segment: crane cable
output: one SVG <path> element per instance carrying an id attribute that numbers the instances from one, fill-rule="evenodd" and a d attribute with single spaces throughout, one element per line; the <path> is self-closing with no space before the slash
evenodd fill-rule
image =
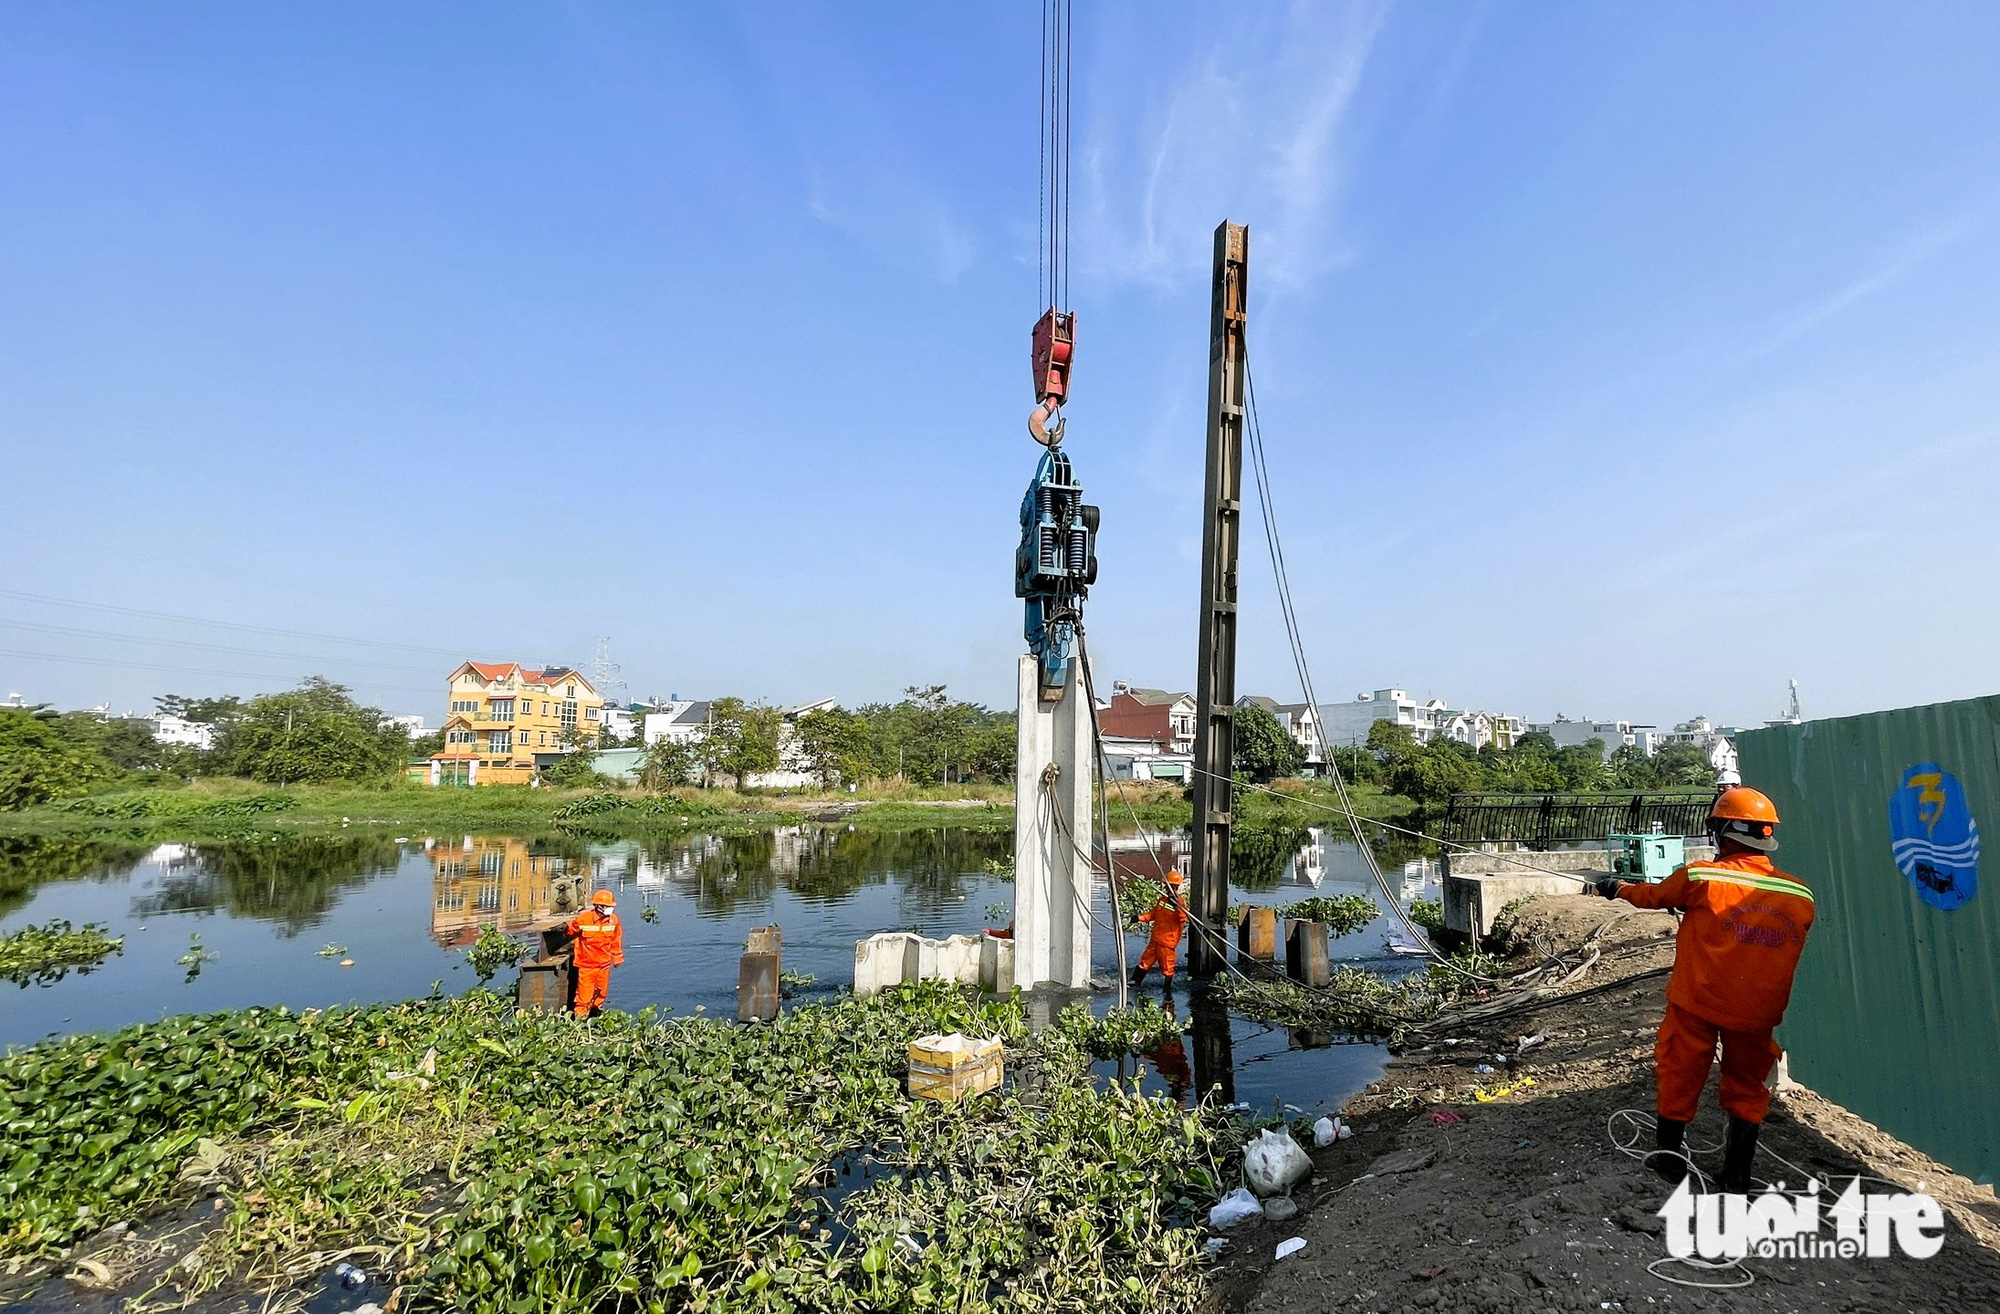
<path id="1" fill-rule="evenodd" d="M 1246 350 L 1243 367 L 1248 415 L 1247 442 L 1257 489 L 1262 522 L 1291 654 L 1307 706 L 1317 711 L 1319 707 L 1299 626 L 1271 489 L 1252 372 Z M 1372 848 L 1362 835 L 1359 818 L 1338 765 L 1329 754 L 1325 766 L 1333 783 L 1340 813 L 1344 816 L 1387 911 L 1402 924 L 1406 940 L 1423 949 L 1439 965 L 1476 982 L 1491 983 L 1494 978 L 1469 971 L 1442 953 L 1403 907 L 1399 895 L 1390 888 Z"/>
<path id="2" fill-rule="evenodd" d="M 1049 309 L 1068 312 L 1069 276 L 1071 49 L 1071 0 L 1044 0 L 1042 18 L 1040 93 L 1038 294 L 1042 298 L 1036 314 Z"/>

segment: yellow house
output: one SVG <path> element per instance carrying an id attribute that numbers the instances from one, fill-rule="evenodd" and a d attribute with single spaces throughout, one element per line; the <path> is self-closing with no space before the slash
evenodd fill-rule
<path id="1" fill-rule="evenodd" d="M 532 669 L 513 663 L 486 663 L 467 661 L 449 676 L 444 748 L 430 759 L 428 784 L 524 784 L 534 780 L 539 762 L 544 765 L 584 731 L 593 747 L 601 730 L 604 701 L 581 673 L 569 668 Z"/>

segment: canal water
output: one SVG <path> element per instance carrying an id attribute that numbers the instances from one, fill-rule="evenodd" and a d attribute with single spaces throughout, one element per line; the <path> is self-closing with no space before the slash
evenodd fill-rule
<path id="1" fill-rule="evenodd" d="M 946 827 L 905 831 L 810 825 L 739 834 L 596 842 L 573 836 L 332 836 L 150 846 L 68 840 L 0 840 L 0 933 L 55 919 L 103 924 L 125 947 L 98 968 L 43 985 L 0 984 L 0 1047 L 191 1012 L 264 1004 L 304 1008 L 460 993 L 477 983 L 464 951 L 488 923 L 524 937 L 575 912 L 598 887 L 618 892 L 627 962 L 612 975 L 612 1006 L 734 1015 L 738 959 L 751 927 L 780 924 L 785 971 L 816 977 L 799 999 L 850 985 L 855 941 L 878 931 L 913 930 L 934 938 L 1007 924 L 1013 886 L 996 868 L 1011 852 L 1011 834 Z M 1187 1100 L 1199 1057 L 1237 1100 L 1265 1110 L 1282 1102 L 1305 1112 L 1332 1110 L 1381 1071 L 1381 1047 L 1279 1028 L 1197 1007 L 1183 982 L 1165 1000 L 1196 1028 L 1186 1045 L 1103 1068 Z M 1376 894 L 1355 845 L 1301 830 L 1283 850 L 1240 857 L 1232 902 L 1280 905 L 1315 894 Z M 1184 838 L 1115 837 L 1112 858 L 1122 872 L 1150 877 L 1185 860 Z M 1335 959 L 1406 970 L 1386 947 L 1387 918 L 1333 943 Z M 1389 869 L 1403 899 L 1437 896 L 1435 868 L 1418 861 Z M 1095 972 L 1107 981 L 1116 973 L 1116 946 L 1102 929 L 1096 934 Z M 1101 884 L 1093 902 L 1103 925 L 1113 920 Z M 1147 995 L 1163 998 L 1156 975 Z M 1143 941 L 1128 940 L 1133 962 Z"/>

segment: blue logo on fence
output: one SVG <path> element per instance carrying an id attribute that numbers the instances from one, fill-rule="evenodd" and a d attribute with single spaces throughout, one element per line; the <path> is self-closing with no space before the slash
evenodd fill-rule
<path id="1" fill-rule="evenodd" d="M 1976 871 L 1980 847 L 1978 828 L 1958 778 L 1934 763 L 1922 763 L 1906 769 L 1901 784 L 1888 803 L 1893 854 L 1898 867 L 1911 882 L 1921 899 L 1942 910 L 1951 911 L 1971 899 L 1977 891 Z"/>

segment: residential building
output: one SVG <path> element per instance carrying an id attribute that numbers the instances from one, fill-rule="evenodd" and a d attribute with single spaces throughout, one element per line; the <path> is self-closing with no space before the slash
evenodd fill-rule
<path id="1" fill-rule="evenodd" d="M 1280 703 L 1267 697 L 1245 694 L 1237 700 L 1237 707 L 1255 705 L 1270 714 L 1305 751 L 1305 763 L 1309 770 L 1323 764 L 1325 760 L 1325 743 L 1317 710 L 1309 703 Z"/>
<path id="2" fill-rule="evenodd" d="M 1454 709 L 1442 698 L 1419 702 L 1402 689 L 1386 688 L 1358 694 L 1352 702 L 1322 704 L 1318 709 L 1321 732 L 1327 744 L 1339 747 L 1365 746 L 1372 726 L 1379 720 L 1406 727 L 1419 745 L 1442 737 L 1476 749 L 1491 745 L 1507 750 L 1527 729 L 1523 718 L 1510 714 Z"/>
<path id="3" fill-rule="evenodd" d="M 1603 756 L 1607 759 L 1621 747 L 1635 747 L 1650 756 L 1661 741 L 1657 727 L 1624 721 L 1573 720 L 1559 714 L 1553 722 L 1534 724 L 1531 730 L 1549 735 L 1558 748 L 1581 746 L 1594 739 L 1601 741 Z"/>
<path id="4" fill-rule="evenodd" d="M 1195 738 L 1196 702 L 1192 694 L 1134 687 L 1121 681 L 1113 684 L 1113 697 L 1099 712 L 1100 732 L 1107 737 L 1152 741 L 1160 753 L 1191 754 Z"/>
<path id="5" fill-rule="evenodd" d="M 601 726 L 603 701 L 585 676 L 571 668 L 532 668 L 513 663 L 467 662 L 453 671 L 448 681 L 448 704 L 443 748 L 429 760 L 429 784 L 526 784 L 536 779 L 537 758 L 568 751 L 565 739 L 577 731 L 587 732 L 593 747 Z"/>
<path id="6" fill-rule="evenodd" d="M 619 706 L 608 703 L 602 710 L 602 730 L 614 740 L 621 744 L 630 739 L 645 710 L 642 705 Z"/>
<path id="7" fill-rule="evenodd" d="M 1706 754 L 1711 765 L 1718 772 L 1718 784 L 1735 784 L 1741 782 L 1733 729 L 1714 726 L 1706 716 L 1698 716 L 1658 735 L 1661 744 L 1684 743 L 1694 745 Z"/>
<path id="8" fill-rule="evenodd" d="M 422 738 L 426 732 L 425 718 L 419 715 L 384 716 L 385 723 L 396 725 L 412 740 Z"/>
<path id="9" fill-rule="evenodd" d="M 170 714 L 159 714 L 149 718 L 156 742 L 170 746 L 183 746 L 205 751 L 212 749 L 216 731 L 213 725 L 189 720 Z"/>
<path id="10" fill-rule="evenodd" d="M 1107 735 L 1102 739 L 1108 778 L 1120 780 L 1169 780 L 1184 784 L 1192 778 L 1192 753 L 1162 751 L 1155 739 Z"/>
<path id="11" fill-rule="evenodd" d="M 679 742 L 690 742 L 702 737 L 709 713 L 709 700 L 684 700 L 674 699 L 658 703 L 655 709 L 644 713 L 641 721 L 643 742 L 648 748 L 663 739 Z"/>

